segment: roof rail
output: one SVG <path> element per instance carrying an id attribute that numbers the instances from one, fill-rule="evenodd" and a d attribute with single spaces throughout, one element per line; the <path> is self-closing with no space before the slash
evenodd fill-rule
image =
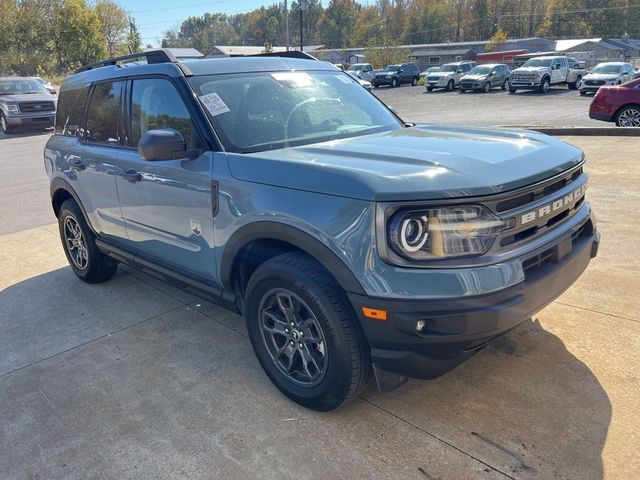
<path id="1" fill-rule="evenodd" d="M 142 59 L 146 60 L 148 64 L 171 63 L 177 64 L 186 76 L 192 74 L 187 67 L 179 62 L 177 58 L 167 49 L 156 49 L 142 52 L 115 57 L 83 66 L 75 70 L 75 74 L 105 66 L 116 65 L 120 62 L 125 63 L 128 61 L 133 61 L 136 59 Z"/>
<path id="2" fill-rule="evenodd" d="M 250 55 L 245 56 L 252 57 L 264 57 L 262 56 L 279 57 L 292 58 L 312 60 L 319 60 L 313 56 L 306 52 L 298 50 L 290 50 L 288 51 L 263 53 Z"/>

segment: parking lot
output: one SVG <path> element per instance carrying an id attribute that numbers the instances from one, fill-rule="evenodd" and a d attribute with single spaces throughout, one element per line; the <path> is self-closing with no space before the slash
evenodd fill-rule
<path id="1" fill-rule="evenodd" d="M 638 416 L 640 409 L 640 297 L 640 255 L 637 250 L 640 194 L 635 179 L 640 177 L 639 138 L 574 137 L 565 139 L 584 149 L 589 158 L 590 188 L 588 196 L 596 212 L 603 238 L 600 254 L 575 286 L 533 319 L 492 344 L 460 368 L 432 382 L 413 381 L 393 392 L 381 395 L 372 383 L 361 397 L 342 410 L 322 414 L 303 409 L 282 396 L 263 373 L 251 350 L 242 318 L 126 267 L 108 284 L 90 286 L 78 280 L 67 265 L 49 203 L 41 156 L 47 134 L 25 134 L 0 139 L 0 421 L 0 479 L 172 478 L 270 478 L 563 479 L 636 478 L 640 472 Z M 472 123 L 520 124 L 524 122 L 489 120 L 483 122 L 477 105 L 497 105 L 514 97 L 498 92 L 489 95 L 423 94 L 421 88 L 376 91 L 409 120 Z M 550 102 L 557 98 L 583 106 L 589 102 L 572 91 L 555 95 L 516 99 Z M 453 102 L 473 100 L 464 116 Z"/>
<path id="2" fill-rule="evenodd" d="M 493 89 L 490 93 L 468 92 L 461 95 L 457 89 L 451 92 L 444 90 L 435 90 L 428 93 L 424 87 L 403 86 L 398 88 L 381 87 L 372 91 L 386 104 L 394 107 L 404 120 L 425 123 L 439 123 L 465 125 L 537 126 L 560 127 L 612 127 L 613 124 L 589 119 L 588 112 L 593 95 L 581 96 L 577 90 L 570 90 L 566 87 L 554 87 L 545 95 L 528 91 L 519 91 L 515 94 L 511 94 L 498 88 Z"/>

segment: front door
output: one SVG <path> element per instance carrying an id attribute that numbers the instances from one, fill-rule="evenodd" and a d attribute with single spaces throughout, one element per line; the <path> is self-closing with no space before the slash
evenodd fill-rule
<path id="1" fill-rule="evenodd" d="M 127 229 L 129 248 L 142 257 L 178 272 L 208 282 L 215 281 L 216 266 L 214 252 L 212 197 L 212 175 L 214 152 L 202 152 L 203 143 L 184 101 L 170 79 L 157 78 L 133 79 L 130 84 L 129 127 L 129 145 L 136 145 L 143 134 L 149 130 L 171 128 L 179 131 L 185 139 L 188 149 L 201 149 L 202 154 L 192 159 L 187 158 L 163 161 L 144 161 L 133 148 L 122 152 L 119 161 L 117 183 L 121 206 Z"/>

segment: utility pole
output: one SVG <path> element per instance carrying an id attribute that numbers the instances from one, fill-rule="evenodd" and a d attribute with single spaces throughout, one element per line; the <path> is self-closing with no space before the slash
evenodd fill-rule
<path id="1" fill-rule="evenodd" d="M 284 4 L 285 26 L 285 37 L 286 51 L 290 51 L 290 45 L 289 28 L 289 24 L 288 9 L 287 0 L 284 0 Z"/>
<path id="2" fill-rule="evenodd" d="M 302 53 L 303 49 L 303 11 L 305 11 L 307 7 L 307 0 L 299 0 L 300 18 L 300 50 Z"/>

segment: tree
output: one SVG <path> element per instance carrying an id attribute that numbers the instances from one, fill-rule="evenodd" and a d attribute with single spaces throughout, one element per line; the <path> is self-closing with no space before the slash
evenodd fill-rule
<path id="1" fill-rule="evenodd" d="M 372 64 L 374 68 L 382 68 L 388 65 L 405 63 L 408 59 L 410 54 L 410 49 L 399 47 L 396 42 L 388 38 L 384 38 L 379 41 L 372 40 L 364 52 L 364 54 L 368 62 Z"/>
<path id="2" fill-rule="evenodd" d="M 133 17 L 129 17 L 129 30 L 127 34 L 127 41 L 126 39 L 127 48 L 130 53 L 136 53 L 140 51 L 142 45 L 141 36 L 138 29 Z"/>
<path id="3" fill-rule="evenodd" d="M 487 43 L 485 47 L 485 51 L 489 52 L 494 51 L 499 51 L 504 43 L 507 41 L 508 37 L 506 32 L 500 28 L 496 32 L 490 39 L 488 43 Z"/>
<path id="4" fill-rule="evenodd" d="M 100 22 L 100 30 L 104 38 L 108 55 L 112 57 L 125 53 L 128 49 L 128 35 L 130 32 L 131 22 L 125 11 L 117 4 L 111 0 L 97 0 L 95 4 L 94 10 Z"/>

